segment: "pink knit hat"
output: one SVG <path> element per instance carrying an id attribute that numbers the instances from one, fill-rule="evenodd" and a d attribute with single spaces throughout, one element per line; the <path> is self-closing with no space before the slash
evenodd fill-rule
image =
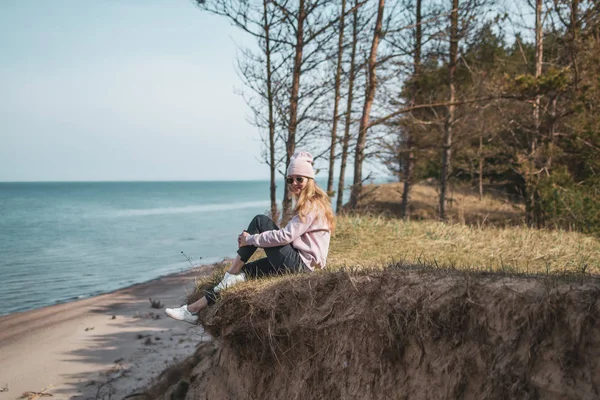
<path id="1" fill-rule="evenodd" d="M 314 179 L 314 170 L 312 166 L 313 158 L 311 154 L 303 151 L 299 151 L 294 154 L 290 160 L 290 163 L 287 170 L 287 176 L 295 175 L 307 177 Z"/>

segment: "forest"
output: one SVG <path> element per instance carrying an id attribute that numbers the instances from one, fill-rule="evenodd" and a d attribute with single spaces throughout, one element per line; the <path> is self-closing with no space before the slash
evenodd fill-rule
<path id="1" fill-rule="evenodd" d="M 465 184 L 477 189 L 481 198 L 485 192 L 498 191 L 510 195 L 512 200 L 524 205 L 524 220 L 531 227 L 569 229 L 600 236 L 600 2 L 592 0 L 519 0 L 501 2 L 489 0 L 193 0 L 200 10 L 220 15 L 254 39 L 253 46 L 240 48 L 236 66 L 246 88 L 242 92 L 263 141 L 262 159 L 270 168 L 270 213 L 276 220 L 290 215 L 292 202 L 284 184 L 282 204 L 278 204 L 277 183 L 297 147 L 310 151 L 324 168 L 319 176 L 327 176 L 327 193 L 338 194 L 334 207 L 338 213 L 352 211 L 358 205 L 369 177 L 363 172 L 367 163 L 382 164 L 402 183 L 400 217 L 410 217 L 411 186 L 425 179 L 434 179 L 438 188 L 438 219 L 446 220 L 450 187 Z M 344 188 L 350 187 L 350 199 L 343 199 Z"/>

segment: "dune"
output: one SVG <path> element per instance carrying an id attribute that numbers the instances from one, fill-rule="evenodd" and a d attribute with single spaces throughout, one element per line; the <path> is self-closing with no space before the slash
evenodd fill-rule
<path id="1" fill-rule="evenodd" d="M 204 312 L 200 321 L 215 341 L 198 346 L 196 353 L 179 366 L 172 366 L 167 377 L 146 390 L 150 398 L 165 399 L 461 399 L 481 398 L 490 399 L 594 399 L 600 397 L 600 282 L 590 275 L 546 276 L 524 276 L 456 271 L 400 265 L 382 270 L 316 273 L 243 284 L 225 293 L 220 303 Z"/>

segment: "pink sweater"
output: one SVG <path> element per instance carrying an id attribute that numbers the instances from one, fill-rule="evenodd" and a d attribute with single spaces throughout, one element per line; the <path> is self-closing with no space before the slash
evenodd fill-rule
<path id="1" fill-rule="evenodd" d="M 281 246 L 291 243 L 294 248 L 298 250 L 300 257 L 304 263 L 312 272 L 315 268 L 320 269 L 325 268 L 330 241 L 331 233 L 325 218 L 317 218 L 317 213 L 311 212 L 304 217 L 304 222 L 301 221 L 299 216 L 295 215 L 283 229 L 268 231 L 259 234 L 249 235 L 246 240 L 248 244 L 263 248 Z"/>

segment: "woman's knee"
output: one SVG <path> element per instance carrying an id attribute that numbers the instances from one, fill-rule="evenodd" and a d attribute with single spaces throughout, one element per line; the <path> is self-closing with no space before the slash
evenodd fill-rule
<path id="1" fill-rule="evenodd" d="M 272 222 L 272 220 L 267 216 L 263 214 L 257 214 L 253 219 L 253 221 L 258 222 Z"/>
<path id="2" fill-rule="evenodd" d="M 263 214 L 260 214 L 255 216 L 252 220 L 250 224 L 250 227 L 254 226 L 257 227 L 270 227 L 276 224 L 267 216 Z"/>

